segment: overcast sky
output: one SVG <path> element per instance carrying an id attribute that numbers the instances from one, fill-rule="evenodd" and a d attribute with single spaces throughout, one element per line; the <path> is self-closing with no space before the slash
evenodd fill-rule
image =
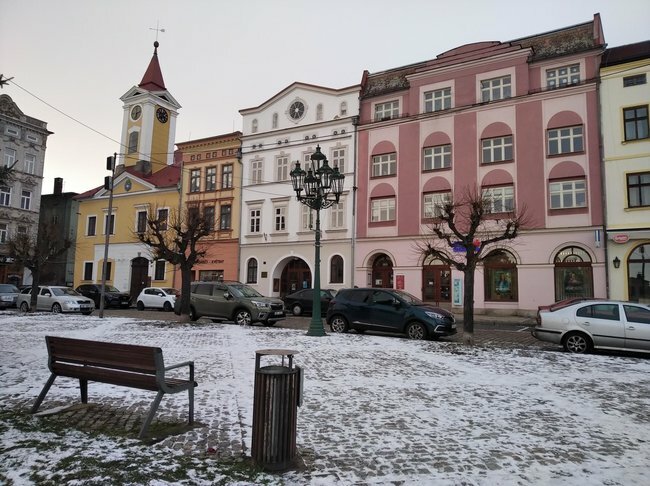
<path id="1" fill-rule="evenodd" d="M 122 103 L 118 98 L 141 80 L 152 56 L 157 24 L 166 31 L 159 33 L 159 59 L 167 89 L 182 106 L 178 119 L 176 142 L 228 133 L 242 128 L 239 109 L 257 106 L 297 80 L 338 89 L 359 83 L 364 70 L 375 72 L 433 58 L 454 47 L 481 41 L 506 41 L 590 21 L 595 13 L 600 13 L 608 46 L 612 47 L 650 39 L 650 0 L 549 0 L 540 3 L 517 0 L 457 0 L 451 3 L 438 0 L 240 0 L 233 2 L 210 0 L 173 1 L 169 0 L 0 0 L 0 73 L 15 80 L 0 91 L 10 96 L 24 113 L 47 122 L 51 134 L 46 152 L 43 194 L 52 194 L 53 177 L 64 177 L 64 191 L 82 192 L 103 183 L 106 156 L 120 150 L 119 142 L 122 125 Z"/>

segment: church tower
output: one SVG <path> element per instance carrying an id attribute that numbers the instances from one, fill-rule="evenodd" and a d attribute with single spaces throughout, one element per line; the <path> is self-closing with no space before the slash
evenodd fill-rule
<path id="1" fill-rule="evenodd" d="M 157 40 L 154 44 L 154 53 L 147 69 L 139 85 L 133 87 L 120 98 L 123 103 L 123 123 L 121 137 L 121 143 L 124 154 L 121 160 L 125 167 L 132 167 L 146 176 L 165 168 L 173 163 L 176 122 L 178 111 L 181 106 L 166 89 L 158 59 L 157 51 L 159 44 Z"/>

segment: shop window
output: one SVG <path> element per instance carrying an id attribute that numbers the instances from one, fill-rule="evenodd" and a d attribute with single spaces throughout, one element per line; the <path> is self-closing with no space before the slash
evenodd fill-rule
<path id="1" fill-rule="evenodd" d="M 484 260 L 485 274 L 484 272 L 485 283 L 485 297 L 486 301 L 518 301 L 518 276 L 517 272 L 516 261 L 512 255 L 508 252 L 503 250 L 496 250 L 487 255 Z"/>
<path id="2" fill-rule="evenodd" d="M 578 247 L 565 247 L 557 253 L 554 260 L 555 300 L 558 301 L 570 298 L 575 298 L 580 297 L 589 298 L 593 298 L 593 277 L 591 259 L 588 253 L 584 250 Z"/>

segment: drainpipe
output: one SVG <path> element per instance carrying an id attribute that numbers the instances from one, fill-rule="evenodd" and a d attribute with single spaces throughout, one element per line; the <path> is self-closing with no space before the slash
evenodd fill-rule
<path id="1" fill-rule="evenodd" d="M 608 237 L 607 226 L 608 228 L 607 210 L 606 170 L 603 137 L 602 114 L 603 110 L 601 100 L 601 86 L 600 65 L 596 79 L 597 111 L 597 120 L 599 132 L 599 150 L 601 173 L 600 182 L 601 186 L 602 206 L 603 221 L 602 228 L 603 235 L 602 242 L 604 251 L 606 287 L 606 298 L 610 299 L 610 275 L 609 268 Z M 605 47 L 601 54 L 605 52 Z"/>
<path id="2" fill-rule="evenodd" d="M 356 220 L 357 192 L 357 141 L 358 133 L 359 115 L 352 117 L 352 123 L 354 127 L 354 140 L 353 144 L 354 148 L 353 152 L 354 156 L 353 174 L 352 201 L 352 219 L 351 242 L 351 268 L 350 277 L 351 286 L 354 287 L 355 283 L 354 279 L 355 271 L 356 236 Z"/>

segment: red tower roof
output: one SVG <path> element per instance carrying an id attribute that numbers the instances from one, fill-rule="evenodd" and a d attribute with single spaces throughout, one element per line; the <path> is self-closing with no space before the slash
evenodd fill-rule
<path id="1" fill-rule="evenodd" d="M 161 70 L 158 59 L 157 50 L 159 44 L 156 40 L 154 43 L 154 54 L 144 75 L 138 87 L 140 87 L 149 91 L 157 91 L 166 90 Z"/>

